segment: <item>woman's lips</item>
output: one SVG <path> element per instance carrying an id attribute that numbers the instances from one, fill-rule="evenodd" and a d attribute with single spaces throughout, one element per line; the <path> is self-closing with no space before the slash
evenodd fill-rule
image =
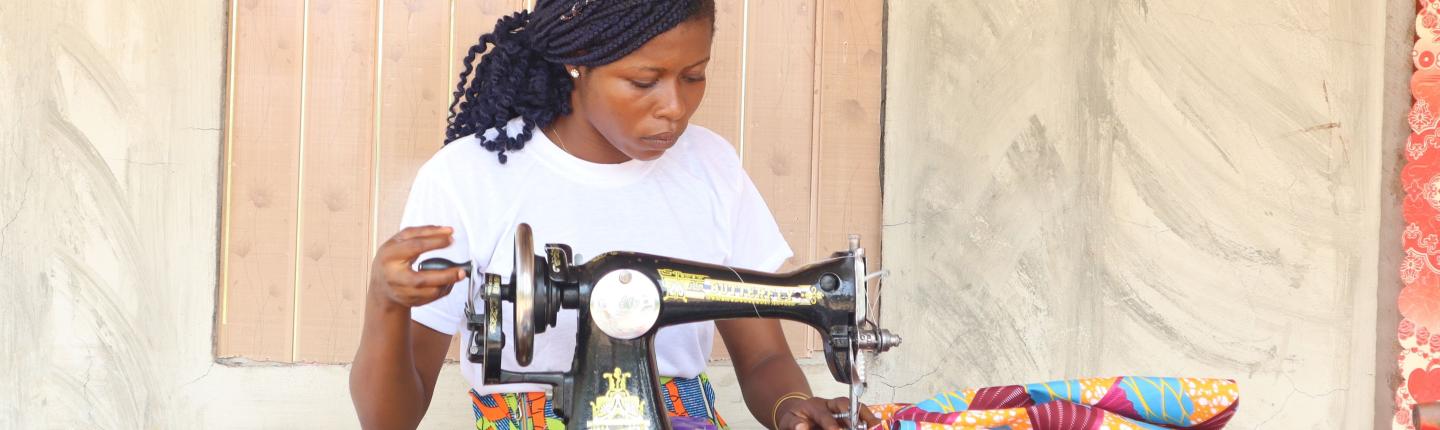
<path id="1" fill-rule="evenodd" d="M 678 137 L 676 133 L 670 132 L 647 136 L 640 139 L 650 146 L 655 147 L 658 149 L 664 149 L 673 146 Z"/>

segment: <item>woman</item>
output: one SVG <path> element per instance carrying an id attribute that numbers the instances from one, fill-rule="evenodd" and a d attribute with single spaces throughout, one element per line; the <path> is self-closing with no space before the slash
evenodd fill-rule
<path id="1" fill-rule="evenodd" d="M 401 231 L 379 248 L 373 263 L 362 341 L 351 372 L 351 393 L 362 423 L 368 428 L 414 428 L 426 411 L 450 341 L 462 324 L 465 287 L 452 288 L 466 276 L 461 270 L 415 271 L 411 267 L 422 256 L 476 262 L 478 270 L 508 275 L 514 226 L 523 221 L 533 225 L 537 243 L 567 243 L 581 256 L 616 250 L 636 251 L 763 271 L 775 271 L 792 254 L 773 218 L 729 143 L 711 131 L 688 123 L 703 98 L 715 20 L 714 0 L 541 0 L 534 10 L 505 17 L 469 51 L 451 109 L 446 145 L 419 170 L 407 204 Z M 841 428 L 831 414 L 846 409 L 849 400 L 813 398 L 775 320 L 745 319 L 667 327 L 656 334 L 657 365 L 667 391 L 666 406 L 672 415 L 702 418 L 722 427 L 704 369 L 717 328 L 730 353 L 749 410 L 758 421 L 774 429 Z M 540 385 L 485 385 L 474 364 L 465 362 L 461 370 L 471 382 L 477 428 L 560 428 Z M 575 312 L 562 310 L 559 325 L 536 337 L 534 359 L 526 371 L 567 371 L 574 354 Z M 507 344 L 503 368 L 521 370 Z"/>

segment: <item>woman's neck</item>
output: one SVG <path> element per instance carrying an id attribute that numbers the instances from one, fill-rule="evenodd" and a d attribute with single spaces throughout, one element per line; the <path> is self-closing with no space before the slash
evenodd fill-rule
<path id="1" fill-rule="evenodd" d="M 631 161 L 630 157 L 617 149 L 597 130 L 588 121 L 578 118 L 572 114 L 557 119 L 549 128 L 544 131 L 548 138 L 563 150 L 575 157 L 589 162 L 603 164 L 615 164 Z"/>

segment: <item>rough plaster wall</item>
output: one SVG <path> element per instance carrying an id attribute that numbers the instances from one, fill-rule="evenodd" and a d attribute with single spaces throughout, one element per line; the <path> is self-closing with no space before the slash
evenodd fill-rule
<path id="1" fill-rule="evenodd" d="M 1129 0 L 1107 2 L 898 0 L 889 2 L 885 183 L 886 265 L 894 272 L 885 288 L 884 323 L 906 337 L 907 345 L 880 366 L 878 399 L 912 400 L 958 387 L 1125 374 L 1227 377 L 1238 379 L 1243 392 L 1236 428 L 1365 428 L 1375 424 L 1377 268 L 1382 192 L 1382 123 L 1386 3 L 1366 0 L 1280 1 L 1218 0 L 1201 2 Z"/>
<path id="2" fill-rule="evenodd" d="M 1388 428 L 1392 426 L 1395 403 L 1395 391 L 1402 381 L 1396 362 L 1399 351 L 1397 328 L 1401 318 L 1397 306 L 1397 298 L 1402 285 L 1398 271 L 1402 254 L 1402 233 L 1404 226 L 1401 204 L 1405 194 L 1399 180 L 1399 173 L 1405 162 L 1403 148 L 1409 136 L 1409 126 L 1406 120 L 1411 103 L 1410 82 L 1414 67 L 1411 55 L 1414 45 L 1416 2 L 1409 0 L 1387 0 L 1384 69 L 1384 99 L 1381 142 L 1382 180 L 1380 187 L 1381 227 L 1379 233 L 1379 257 L 1377 291 L 1377 327 L 1375 347 L 1375 411 L 1374 428 Z"/>
<path id="3" fill-rule="evenodd" d="M 0 388 L 0 429 L 97 427 L 119 429 L 210 428 L 353 428 L 357 426 L 347 391 L 347 367 L 236 367 L 213 363 L 212 354 L 225 37 L 225 2 L 177 0 L 118 2 L 72 0 L 32 1 L 0 1 L 0 219 Z M 463 394 L 438 399 L 427 428 L 463 428 L 470 412 Z M 438 390 L 463 393 L 463 379 L 452 366 Z"/>

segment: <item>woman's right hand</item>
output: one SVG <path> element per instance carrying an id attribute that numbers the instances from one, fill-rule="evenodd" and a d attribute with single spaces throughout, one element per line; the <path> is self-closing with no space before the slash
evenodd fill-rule
<path id="1" fill-rule="evenodd" d="M 461 268 L 415 271 L 412 266 L 422 253 L 447 247 L 452 243 L 453 228 L 435 226 L 408 227 L 385 241 L 376 251 L 371 268 L 364 323 L 356 356 L 350 371 L 350 394 L 363 428 L 416 428 L 428 407 L 452 337 L 412 320 L 410 309 L 436 300 L 448 294 L 454 284 L 467 276 Z"/>
<path id="2" fill-rule="evenodd" d="M 438 226 L 417 226 L 403 229 L 380 246 L 372 263 L 370 285 L 370 296 L 386 307 L 396 306 L 413 307 L 424 305 L 447 295 L 455 283 L 464 279 L 467 274 L 463 268 L 453 268 L 441 270 L 412 270 L 413 263 L 424 252 L 448 247 L 453 241 L 453 228 Z"/>

